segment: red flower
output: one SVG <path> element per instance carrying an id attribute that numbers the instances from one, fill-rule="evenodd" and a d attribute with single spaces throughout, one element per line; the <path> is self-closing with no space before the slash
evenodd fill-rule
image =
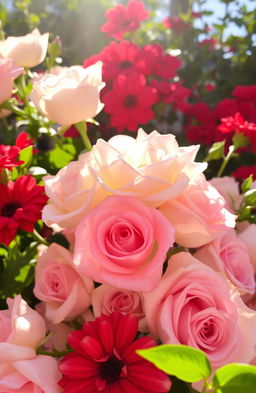
<path id="1" fill-rule="evenodd" d="M 12 168 L 20 165 L 24 162 L 22 161 L 18 161 L 18 157 L 20 149 L 16 146 L 2 145 L 0 145 L 0 172 L 3 168 L 7 169 L 12 170 Z"/>
<path id="2" fill-rule="evenodd" d="M 162 371 L 158 370 L 155 366 L 141 358 L 135 352 L 136 350 L 151 347 L 156 345 L 156 341 L 148 337 L 142 337 L 136 340 L 135 339 L 138 327 L 138 320 L 133 316 L 129 314 L 125 315 L 115 312 L 108 316 L 102 316 L 98 318 L 93 322 L 88 322 L 84 324 L 82 329 L 71 332 L 68 338 L 68 343 L 75 352 L 64 356 L 60 364 L 60 370 L 64 375 L 59 384 L 64 389 L 62 393 L 93 393 L 97 392 L 108 393 L 147 393 L 168 392 L 171 386 L 171 381 Z"/>
<path id="3" fill-rule="evenodd" d="M 256 85 L 247 86 L 241 85 L 239 85 L 235 87 L 236 88 L 232 91 L 232 95 L 237 98 L 243 100 L 255 101 L 256 99 Z"/>
<path id="4" fill-rule="evenodd" d="M 170 29 L 174 31 L 177 34 L 179 34 L 191 28 L 191 25 L 185 22 L 184 21 L 181 17 L 177 16 L 173 16 L 175 17 L 169 17 L 164 20 L 163 23 L 165 27 Z"/>
<path id="5" fill-rule="evenodd" d="M 36 184 L 36 182 L 34 178 L 30 176 L 20 176 L 15 182 L 9 181 L 7 185 L 0 184 L 0 243 L 3 243 L 8 246 L 11 241 L 15 236 L 19 228 L 32 233 L 34 227 L 34 223 L 41 218 L 41 211 L 48 199 L 46 195 L 44 195 L 44 187 Z"/>
<path id="6" fill-rule="evenodd" d="M 213 38 L 207 38 L 203 40 L 199 42 L 198 41 L 198 45 L 203 46 L 207 46 L 210 51 L 214 51 L 216 48 L 217 40 Z"/>
<path id="7" fill-rule="evenodd" d="M 255 165 L 251 167 L 245 166 L 243 166 L 237 169 L 232 174 L 235 178 L 242 181 L 249 177 L 251 175 L 253 176 L 253 180 L 256 180 L 256 165 Z"/>
<path id="8" fill-rule="evenodd" d="M 153 119 L 155 114 L 151 108 L 156 102 L 158 98 L 156 89 L 146 85 L 146 80 L 143 74 L 133 73 L 128 75 L 121 74 L 113 81 L 113 89 L 105 94 L 102 99 L 105 105 L 105 112 L 111 115 L 110 121 L 110 125 L 117 128 L 118 132 L 126 128 L 131 131 L 137 130 L 139 124 L 144 124 Z"/>
<path id="9" fill-rule="evenodd" d="M 124 33 L 134 31 L 138 29 L 141 21 L 145 20 L 149 14 L 146 10 L 142 1 L 133 0 L 128 3 L 127 7 L 119 4 L 115 7 L 107 11 L 105 15 L 108 20 L 101 28 L 101 31 L 107 33 L 107 35 L 112 36 L 118 40 L 122 40 Z"/>
<path id="10" fill-rule="evenodd" d="M 22 132 L 17 136 L 15 145 L 21 150 L 24 149 L 29 146 L 33 146 L 34 144 L 34 142 L 32 138 L 30 139 L 28 134 L 26 132 Z"/>

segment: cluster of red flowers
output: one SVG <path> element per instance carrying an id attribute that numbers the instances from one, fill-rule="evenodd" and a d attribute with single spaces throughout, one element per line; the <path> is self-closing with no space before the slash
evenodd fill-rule
<path id="1" fill-rule="evenodd" d="M 154 118 L 153 106 L 160 101 L 167 104 L 171 102 L 174 109 L 186 110 L 187 106 L 186 100 L 190 94 L 190 90 L 182 86 L 180 82 L 174 82 L 173 79 L 176 75 L 176 71 L 181 65 L 180 60 L 176 57 L 165 53 L 160 45 L 153 44 L 140 47 L 128 41 L 121 41 L 120 43 L 112 42 L 97 55 L 91 57 L 83 62 L 86 67 L 98 61 L 103 62 L 103 79 L 106 85 L 101 94 L 102 100 L 105 105 L 104 111 L 110 116 L 110 126 L 115 128 L 120 132 L 126 129 L 130 131 L 136 131 L 140 125 L 147 123 Z"/>
<path id="2" fill-rule="evenodd" d="M 199 102 L 189 107 L 186 113 L 188 118 L 186 129 L 186 136 L 189 141 L 193 143 L 200 143 L 207 146 L 211 145 L 212 143 L 226 139 L 230 140 L 235 132 L 242 132 L 245 136 L 249 137 L 253 144 L 253 149 L 255 152 L 256 146 L 255 135 L 256 119 L 256 85 L 250 86 L 237 86 L 232 92 L 233 98 L 221 100 L 213 110 L 205 102 Z"/>
<path id="3" fill-rule="evenodd" d="M 98 392 L 107 393 L 151 393 L 155 392 L 166 393 L 170 390 L 171 382 L 168 376 L 156 368 L 153 364 L 146 361 L 140 357 L 134 351 L 150 347 L 157 345 L 154 339 L 145 336 L 135 340 L 138 328 L 138 320 L 130 314 L 124 315 L 118 312 L 114 312 L 108 316 L 103 315 L 99 317 L 93 322 L 88 322 L 84 324 L 82 330 L 76 330 L 70 333 L 68 339 L 68 343 L 74 352 L 64 356 L 60 364 L 60 370 L 64 376 L 59 383 L 63 389 L 63 393 L 81 393 L 85 392 L 90 393 Z"/>
<path id="4" fill-rule="evenodd" d="M 126 7 L 122 5 L 118 4 L 113 8 L 108 10 L 105 15 L 108 20 L 101 28 L 101 31 L 104 32 L 111 37 L 113 37 L 118 40 L 121 40 L 126 32 L 132 32 L 138 29 L 141 21 L 146 20 L 149 14 L 146 10 L 144 6 L 143 2 L 136 0 L 131 0 Z"/>
<path id="5" fill-rule="evenodd" d="M 0 243 L 4 243 L 7 247 L 15 236 L 19 228 L 26 231 L 32 232 L 34 227 L 34 223 L 41 218 L 41 211 L 48 199 L 44 193 L 44 187 L 37 185 L 35 179 L 31 176 L 21 176 L 15 181 L 6 181 L 5 177 L 1 176 L 1 180 L 5 180 L 0 185 Z M 24 163 L 19 159 L 19 155 L 20 151 L 33 144 L 33 140 L 29 138 L 27 133 L 23 132 L 17 137 L 15 146 L 4 145 L 0 145 L 0 172 L 5 169 L 10 171 L 14 168 Z"/>

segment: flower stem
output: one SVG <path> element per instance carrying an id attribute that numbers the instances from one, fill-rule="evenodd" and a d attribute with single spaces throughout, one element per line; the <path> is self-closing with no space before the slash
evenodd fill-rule
<path id="1" fill-rule="evenodd" d="M 72 349 L 68 349 L 65 351 L 57 351 L 55 350 L 54 352 L 46 351 L 41 348 L 38 348 L 36 352 L 38 354 L 40 354 L 54 357 L 59 358 L 65 356 L 65 355 L 70 353 L 74 351 Z"/>
<path id="2" fill-rule="evenodd" d="M 46 246 L 49 246 L 49 243 L 39 234 L 35 228 L 34 228 L 33 232 L 33 236 L 38 243 L 43 244 Z"/>
<path id="3" fill-rule="evenodd" d="M 221 177 L 227 165 L 233 154 L 235 150 L 234 144 L 233 146 L 232 144 L 229 148 L 229 152 L 227 154 L 224 158 L 221 166 L 217 174 L 217 177 Z"/>
<path id="4" fill-rule="evenodd" d="M 76 127 L 78 131 L 81 136 L 87 151 L 91 151 L 92 150 L 92 146 L 88 137 L 87 132 L 87 127 L 86 122 L 83 121 L 83 122 L 76 123 L 75 126 Z"/>

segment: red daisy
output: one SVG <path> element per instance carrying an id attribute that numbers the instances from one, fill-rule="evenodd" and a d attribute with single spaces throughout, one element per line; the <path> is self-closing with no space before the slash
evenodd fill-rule
<path id="1" fill-rule="evenodd" d="M 247 178 L 251 175 L 253 176 L 253 180 L 256 180 L 256 165 L 250 167 L 248 166 L 241 166 L 241 167 L 236 169 L 236 171 L 232 173 L 232 177 L 233 176 L 237 179 L 241 181 L 245 180 Z"/>
<path id="2" fill-rule="evenodd" d="M 101 31 L 106 33 L 110 36 L 120 40 L 123 38 L 124 33 L 134 31 L 138 29 L 141 21 L 145 20 L 149 14 L 146 10 L 142 1 L 133 0 L 128 3 L 127 7 L 119 4 L 115 7 L 107 11 L 105 15 L 108 20 L 101 28 Z"/>
<path id="3" fill-rule="evenodd" d="M 20 151 L 19 147 L 15 146 L 4 145 L 0 145 L 0 170 L 4 168 L 7 169 L 12 170 L 12 168 L 20 165 L 24 162 L 22 161 L 18 161 L 18 156 Z"/>
<path id="4" fill-rule="evenodd" d="M 7 247 L 15 236 L 19 228 L 32 233 L 34 227 L 34 223 L 38 221 L 41 217 L 41 211 L 48 198 L 44 193 L 44 187 L 36 184 L 36 182 L 34 178 L 30 176 L 20 176 L 15 182 L 9 181 L 7 185 L 0 184 L 0 243 L 4 243 Z"/>
<path id="5" fill-rule="evenodd" d="M 139 357 L 135 352 L 136 350 L 151 347 L 156 345 L 156 341 L 148 337 L 142 337 L 136 340 L 135 339 L 138 327 L 138 322 L 136 318 L 129 314 L 123 315 L 117 311 L 108 316 L 102 316 L 98 318 L 93 322 L 88 322 L 84 324 L 82 329 L 71 332 L 68 338 L 68 343 L 75 352 L 64 356 L 60 364 L 60 370 L 64 375 L 59 384 L 64 389 L 62 393 L 94 393 L 98 392 L 107 393 L 147 393 L 168 392 L 171 386 L 171 382 L 168 376 L 158 369 L 152 364 Z"/>
<path id="6" fill-rule="evenodd" d="M 33 146 L 34 144 L 34 142 L 32 138 L 29 138 L 29 136 L 26 132 L 22 132 L 17 136 L 15 145 L 21 150 L 22 150 L 29 146 Z"/>
<path id="7" fill-rule="evenodd" d="M 178 16 L 173 16 L 175 17 L 170 17 L 166 18 L 163 22 L 163 25 L 167 28 L 171 29 L 174 33 L 179 34 L 186 30 L 191 29 L 191 25 L 185 22 L 182 18 Z"/>
<path id="8" fill-rule="evenodd" d="M 158 97 L 156 89 L 146 85 L 146 80 L 143 74 L 134 73 L 126 75 L 122 74 L 113 81 L 113 89 L 105 94 L 102 99 L 105 105 L 105 112 L 111 115 L 110 121 L 110 125 L 117 128 L 118 132 L 126 128 L 131 131 L 137 130 L 139 124 L 144 124 L 153 119 L 154 117 L 154 113 L 151 107 L 157 102 Z"/>

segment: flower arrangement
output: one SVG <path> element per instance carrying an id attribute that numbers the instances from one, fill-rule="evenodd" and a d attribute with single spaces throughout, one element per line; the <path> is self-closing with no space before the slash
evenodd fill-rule
<path id="1" fill-rule="evenodd" d="M 165 51 L 159 43 L 140 45 L 123 39 L 126 33 L 134 35 L 149 14 L 141 0 L 131 0 L 127 6 L 118 5 L 106 13 L 107 21 L 101 30 L 121 42 L 113 41 L 98 54 L 86 59 L 83 66 L 59 67 L 60 40 L 49 41 L 49 34 L 35 30 L 25 36 L 13 37 L 0 41 L 0 114 L 4 131 L 0 147 L 0 392 L 5 393 L 159 393 L 177 392 L 228 393 L 255 392 L 256 381 L 255 224 L 256 193 L 255 166 L 243 167 L 245 154 L 255 153 L 255 125 L 253 115 L 255 86 L 238 86 L 232 91 L 233 98 L 222 100 L 214 110 L 202 102 L 191 102 L 192 90 L 186 86 L 176 72 L 183 64 L 178 57 Z M 185 134 L 192 143 L 213 144 L 203 157 L 199 145 L 183 145 L 174 134 L 148 129 L 148 125 L 170 110 L 178 116 L 185 115 Z M 175 34 L 189 31 L 192 26 L 180 17 L 164 20 L 164 28 L 173 30 Z M 217 45 L 213 38 L 200 44 L 211 50 Z M 226 171 L 231 161 L 237 159 L 241 165 Z M 46 71 L 32 70 L 45 61 Z"/>

